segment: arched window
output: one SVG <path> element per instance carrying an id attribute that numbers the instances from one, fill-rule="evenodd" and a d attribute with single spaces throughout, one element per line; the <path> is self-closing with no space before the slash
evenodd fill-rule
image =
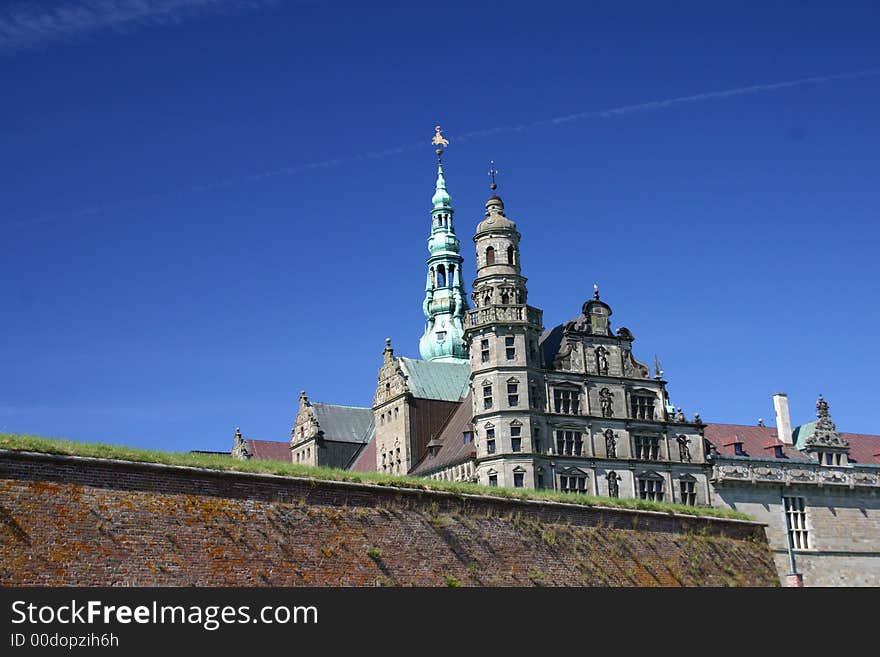
<path id="1" fill-rule="evenodd" d="M 514 265 L 515 263 L 515 251 L 513 245 L 507 247 L 507 260 L 509 264 Z"/>
<path id="2" fill-rule="evenodd" d="M 502 291 L 501 299 L 501 303 L 506 305 L 510 303 L 510 298 L 509 294 L 507 290 Z"/>
<path id="3" fill-rule="evenodd" d="M 437 268 L 437 287 L 446 287 L 446 271 L 445 266 L 441 264 Z"/>
<path id="4" fill-rule="evenodd" d="M 450 264 L 449 267 L 448 277 L 450 286 L 452 286 L 455 284 L 454 277 L 455 269 L 455 265 Z"/>
<path id="5" fill-rule="evenodd" d="M 490 246 L 486 250 L 486 265 L 489 266 L 493 265 L 495 262 L 495 252 L 494 247 Z"/>
<path id="6" fill-rule="evenodd" d="M 432 266 L 429 271 L 429 275 L 432 287 L 434 287 L 436 282 L 435 275 L 435 270 Z"/>

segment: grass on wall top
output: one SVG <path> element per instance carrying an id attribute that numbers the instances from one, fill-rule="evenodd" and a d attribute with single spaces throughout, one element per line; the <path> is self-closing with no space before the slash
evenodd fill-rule
<path id="1" fill-rule="evenodd" d="M 488 495 L 514 499 L 555 501 L 590 506 L 598 506 L 655 511 L 688 515 L 751 520 L 749 516 L 733 510 L 708 507 L 698 507 L 628 498 L 613 498 L 555 491 L 518 488 L 490 487 L 472 483 L 433 480 L 424 478 L 372 473 L 363 473 L 331 468 L 307 466 L 290 462 L 262 460 L 237 460 L 228 456 L 157 451 L 96 443 L 79 442 L 20 434 L 0 433 L 0 449 L 35 452 L 203 468 L 207 469 L 311 478 L 319 480 L 355 482 L 414 489 L 443 491 L 461 494 Z"/>

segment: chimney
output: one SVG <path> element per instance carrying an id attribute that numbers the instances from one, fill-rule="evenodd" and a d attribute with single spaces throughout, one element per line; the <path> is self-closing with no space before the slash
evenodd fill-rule
<path id="1" fill-rule="evenodd" d="M 773 399 L 776 416 L 777 433 L 780 441 L 788 445 L 793 445 L 792 429 L 791 424 L 787 394 L 785 393 L 777 393 L 773 395 Z"/>

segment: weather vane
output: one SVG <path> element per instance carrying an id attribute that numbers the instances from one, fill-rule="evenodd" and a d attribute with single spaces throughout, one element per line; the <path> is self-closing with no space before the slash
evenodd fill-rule
<path id="1" fill-rule="evenodd" d="M 494 161 L 490 161 L 490 167 L 488 173 L 491 180 L 490 188 L 494 191 L 497 187 L 495 180 L 495 176 L 499 173 L 495 168 Z"/>
<path id="2" fill-rule="evenodd" d="M 443 148 L 449 145 L 449 141 L 442 136 L 441 131 L 441 126 L 436 124 L 435 129 L 435 133 L 432 140 L 432 144 L 437 146 L 436 152 L 438 157 L 438 161 L 442 161 Z"/>

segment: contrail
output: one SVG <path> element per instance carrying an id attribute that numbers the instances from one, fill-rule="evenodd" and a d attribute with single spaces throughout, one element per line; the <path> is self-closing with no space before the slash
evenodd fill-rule
<path id="1" fill-rule="evenodd" d="M 524 124 L 497 127 L 469 132 L 456 138 L 458 142 L 494 136 L 498 134 L 523 131 L 541 127 L 562 125 L 570 122 L 588 119 L 609 118 L 640 112 L 664 109 L 678 105 L 747 95 L 813 84 L 818 84 L 840 80 L 871 77 L 880 75 L 880 69 L 872 69 L 856 72 L 812 77 L 776 83 L 755 85 L 693 95 L 676 97 L 596 111 L 587 111 L 540 120 Z"/>
<path id="2" fill-rule="evenodd" d="M 259 8 L 269 5 L 277 4 L 277 0 L 70 0 L 49 5 L 37 6 L 21 2 L 0 11 L 0 53 L 20 50 L 70 38 L 77 35 L 111 29 L 128 30 L 146 26 L 176 24 L 208 14 L 226 13 Z"/>
<path id="3" fill-rule="evenodd" d="M 464 142 L 488 138 L 500 134 L 526 131 L 544 127 L 556 127 L 579 121 L 591 119 L 608 119 L 635 113 L 667 109 L 674 106 L 755 94 L 801 86 L 850 79 L 868 78 L 880 75 L 880 68 L 855 72 L 811 77 L 774 83 L 753 85 L 717 91 L 651 101 L 601 110 L 587 111 L 554 117 L 521 124 L 494 127 L 451 136 L 454 142 Z M 202 193 L 241 184 L 252 183 L 275 177 L 301 174 L 312 170 L 331 168 L 360 161 L 381 159 L 425 148 L 428 140 L 424 140 L 379 151 L 372 151 L 285 167 L 277 169 L 223 179 L 200 185 L 97 205 L 76 210 L 44 215 L 27 220 L 6 224 L 5 228 L 20 228 L 65 219 L 97 214 L 143 202 L 179 197 L 188 193 Z"/>

